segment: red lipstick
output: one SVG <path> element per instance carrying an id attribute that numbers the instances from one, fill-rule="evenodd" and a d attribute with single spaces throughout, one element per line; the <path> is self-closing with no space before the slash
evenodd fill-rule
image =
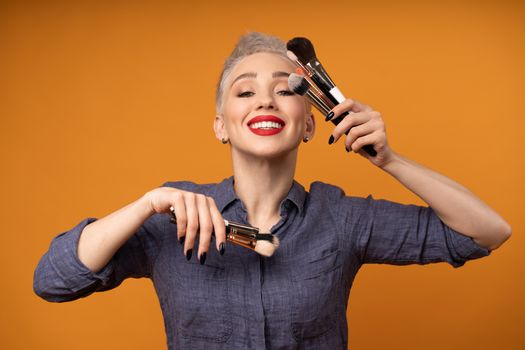
<path id="1" fill-rule="evenodd" d="M 283 130 L 285 123 L 282 119 L 272 115 L 261 115 L 253 118 L 248 122 L 248 126 L 250 130 L 255 134 L 261 136 L 269 136 L 277 134 Z"/>

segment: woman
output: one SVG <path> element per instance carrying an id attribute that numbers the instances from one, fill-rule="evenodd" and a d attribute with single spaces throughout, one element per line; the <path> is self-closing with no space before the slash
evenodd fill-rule
<path id="1" fill-rule="evenodd" d="M 388 144 L 381 115 L 368 106 L 348 99 L 332 110 L 334 118 L 346 111 L 352 111 L 333 131 L 329 143 L 344 142 L 347 150 L 357 152 L 422 198 L 430 208 L 347 196 L 337 187 L 319 182 L 312 183 L 308 193 L 294 178 L 299 145 L 313 138 L 315 130 L 314 118 L 306 101 L 288 90 L 287 77 L 296 68 L 286 56 L 286 46 L 277 38 L 255 33 L 242 38 L 226 62 L 217 89 L 217 113 L 214 125 L 216 138 L 230 145 L 234 176 L 217 184 L 202 185 L 189 182 L 171 182 L 149 192 L 134 202 L 100 220 L 88 218 L 71 230 L 56 237 L 36 269 L 34 287 L 37 294 L 50 301 L 68 301 L 113 288 L 129 277 L 150 277 L 153 281 L 161 304 L 170 349 L 342 349 L 347 347 L 346 305 L 353 279 L 363 263 L 420 264 L 444 261 L 457 268 L 468 260 L 485 256 L 502 244 L 512 234 L 509 225 L 495 212 L 461 185 L 392 151 Z M 264 258 L 249 249 L 226 244 L 224 218 L 252 225 L 279 237 L 282 244 L 272 257 Z M 378 154 L 373 158 L 360 149 L 367 144 L 372 144 Z M 176 209 L 177 225 L 171 224 L 168 216 L 171 205 Z"/>

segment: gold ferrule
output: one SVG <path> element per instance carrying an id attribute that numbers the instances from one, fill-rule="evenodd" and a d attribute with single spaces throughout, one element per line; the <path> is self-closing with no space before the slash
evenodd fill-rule
<path id="1" fill-rule="evenodd" d="M 234 244 L 253 250 L 254 250 L 257 243 L 257 234 L 259 233 L 259 229 L 251 226 L 224 220 L 226 228 L 226 236 L 227 240 Z M 171 214 L 170 221 L 174 224 L 176 224 L 176 218 L 174 208 L 170 207 Z"/>
<path id="2" fill-rule="evenodd" d="M 254 249 L 256 245 L 257 241 L 256 235 L 259 231 L 258 228 L 228 221 L 226 221 L 226 231 L 227 239 L 231 242 L 250 249 Z"/>
<path id="3" fill-rule="evenodd" d="M 255 248 L 256 244 L 257 243 L 255 239 L 247 238 L 243 236 L 239 235 L 231 234 L 227 234 L 227 240 L 233 243 L 253 250 Z"/>

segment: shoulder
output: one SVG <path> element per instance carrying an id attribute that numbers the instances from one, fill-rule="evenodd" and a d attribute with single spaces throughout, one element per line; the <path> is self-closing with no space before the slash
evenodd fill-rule
<path id="1" fill-rule="evenodd" d="M 319 181 L 315 181 L 310 184 L 310 195 L 314 196 L 325 197 L 342 197 L 346 195 L 343 189 L 337 186 L 323 182 Z"/>
<path id="2" fill-rule="evenodd" d="M 315 210 L 320 210 L 326 213 L 328 212 L 336 218 L 346 217 L 350 216 L 355 217 L 361 217 L 365 215 L 369 215 L 374 200 L 370 194 L 367 198 L 348 195 L 345 193 L 344 189 L 338 186 L 318 181 L 310 183 L 310 189 L 308 197 L 308 208 Z"/>
<path id="3" fill-rule="evenodd" d="M 348 195 L 345 192 L 341 187 L 323 182 L 319 181 L 315 181 L 310 184 L 310 188 L 309 193 L 313 199 L 317 199 L 317 198 L 328 201 L 335 201 L 350 202 L 356 204 L 365 204 L 369 203 L 373 199 L 371 195 L 365 198 Z"/>

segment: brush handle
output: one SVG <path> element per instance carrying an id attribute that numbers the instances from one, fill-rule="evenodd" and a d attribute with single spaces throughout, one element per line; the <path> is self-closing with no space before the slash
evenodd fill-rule
<path id="1" fill-rule="evenodd" d="M 247 226 L 240 224 L 234 224 L 228 220 L 224 220 L 226 227 L 226 240 L 231 243 L 240 246 L 253 250 L 254 250 L 257 243 L 259 234 L 253 234 L 253 237 L 244 233 L 242 229 Z M 177 221 L 175 215 L 172 210 L 171 215 L 170 222 L 176 225 Z M 231 230 L 234 225 L 239 225 L 236 227 L 241 229 L 241 233 L 236 229 Z M 212 229 L 212 237 L 215 237 L 214 229 Z M 264 240 L 271 240 L 265 237 Z"/>
<path id="2" fill-rule="evenodd" d="M 324 82 L 316 73 L 310 77 L 320 90 L 327 96 L 334 106 L 339 104 L 345 100 L 345 98 L 338 88 L 334 85 L 330 86 Z M 370 156 L 375 157 L 377 153 L 372 145 L 366 145 L 362 147 Z M 331 120 L 336 126 L 350 113 L 345 112 L 336 119 Z M 345 133 L 347 135 L 350 130 Z"/>
<path id="3" fill-rule="evenodd" d="M 229 235 L 242 236 L 254 240 L 266 240 L 271 241 L 273 236 L 271 233 L 260 233 L 258 228 L 252 226 L 230 221 L 230 220 L 223 219 L 225 224 L 227 239 Z M 176 225 L 177 221 L 173 206 L 170 209 L 170 222 Z M 212 236 L 216 236 L 214 230 L 212 227 Z"/>
<path id="4" fill-rule="evenodd" d="M 375 157 L 377 154 L 376 150 L 374 149 L 372 145 L 366 145 L 362 147 L 364 151 L 368 154 L 373 157 Z M 331 122 L 336 125 L 338 125 L 349 113 L 350 112 L 345 112 L 335 119 L 332 119 Z M 349 131 L 350 133 L 351 127 L 349 130 L 345 132 L 345 135 L 348 135 Z"/>

